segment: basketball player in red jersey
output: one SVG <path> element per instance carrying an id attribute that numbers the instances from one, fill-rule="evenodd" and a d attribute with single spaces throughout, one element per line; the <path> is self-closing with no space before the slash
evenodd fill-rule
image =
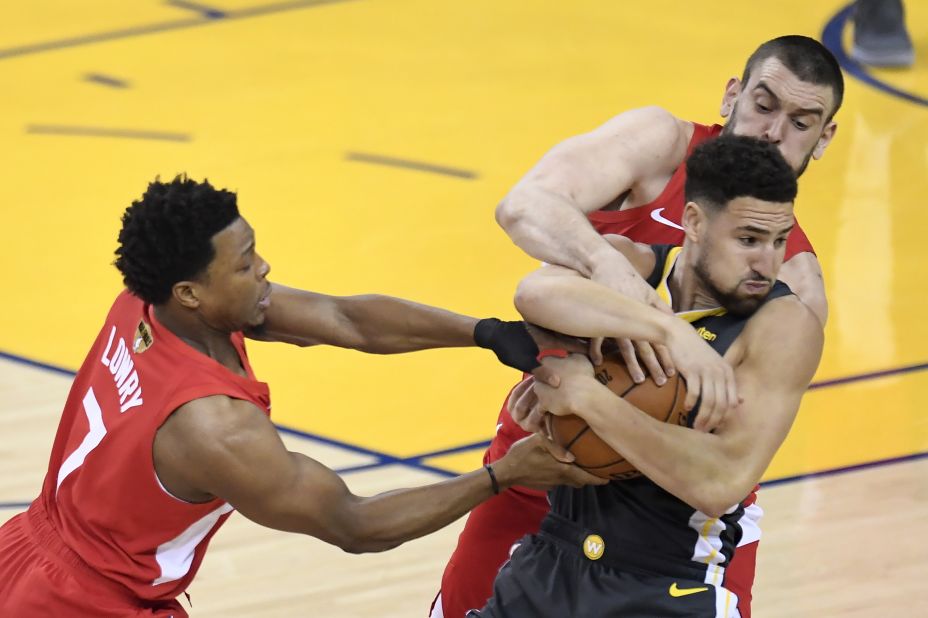
<path id="1" fill-rule="evenodd" d="M 474 344 L 475 337 L 503 357 L 526 356 L 533 365 L 538 352 L 527 333 L 498 321 L 483 321 L 385 296 L 338 298 L 271 285 L 267 278 L 270 267 L 255 250 L 255 233 L 238 212 L 235 194 L 181 177 L 170 183 L 155 182 L 124 214 L 116 263 L 128 288 L 117 297 L 72 386 L 58 430 L 41 494 L 28 509 L 0 527 L 0 616 L 65 618 L 151 616 L 180 618 L 187 615 L 176 599 L 191 584 L 209 541 L 234 508 L 260 525 L 312 535 L 351 552 L 382 551 L 443 527 L 492 494 L 515 484 L 539 485 L 602 483 L 598 479 L 549 456 L 538 436 L 517 443 L 506 457 L 489 467 L 438 484 L 366 498 L 353 496 L 335 473 L 307 457 L 286 451 L 270 419 L 269 387 L 256 379 L 245 352 L 244 335 L 308 345 L 323 343 L 382 353 Z"/>
<path id="2" fill-rule="evenodd" d="M 664 306 L 626 259 L 603 239 L 601 234 L 619 234 L 642 243 L 681 245 L 685 159 L 699 143 L 723 133 L 752 136 L 774 143 L 798 175 L 802 173 L 812 158 L 820 159 L 837 130 L 833 118 L 843 99 L 843 79 L 835 58 L 816 40 L 800 36 L 784 36 L 764 43 L 747 59 L 742 78 L 728 80 L 720 112 L 728 124 L 708 126 L 682 120 L 657 107 L 624 112 L 588 134 L 571 137 L 555 147 L 514 187 L 497 208 L 497 219 L 517 245 L 539 260 L 573 269 L 596 281 L 656 307 Z M 544 493 L 516 486 L 473 510 L 443 575 L 440 592 L 431 609 L 432 618 L 461 618 L 468 610 L 482 607 L 491 593 L 492 581 L 516 540 L 536 532 L 550 506 Z M 821 270 L 811 244 L 797 223 L 788 240 L 780 277 L 824 324 L 828 315 Z M 740 596 L 742 616 L 748 618 L 759 529 L 755 535 L 745 535 L 730 570 L 730 582 Z M 667 355 L 649 345 L 620 341 L 620 348 L 634 378 L 641 382 L 645 376 L 635 357 L 635 349 L 658 384 L 665 380 L 664 369 L 675 371 Z M 498 421 L 496 434 L 483 459 L 492 463 L 527 433 L 516 424 L 504 402 Z M 705 391 L 696 427 L 709 431 L 733 400 Z M 532 403 L 524 399 L 513 413 L 525 417 Z"/>

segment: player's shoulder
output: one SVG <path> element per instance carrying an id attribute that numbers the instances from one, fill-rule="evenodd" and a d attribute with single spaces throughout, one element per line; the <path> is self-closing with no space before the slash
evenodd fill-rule
<path id="1" fill-rule="evenodd" d="M 613 117 L 603 124 L 601 128 L 607 131 L 635 128 L 637 132 L 657 140 L 663 145 L 670 144 L 680 146 L 686 149 L 695 129 L 694 123 L 677 117 L 667 109 L 657 106 L 647 106 L 625 111 Z"/>
<path id="2" fill-rule="evenodd" d="M 766 364 L 788 374 L 807 375 L 809 379 L 818 365 L 824 342 L 824 333 L 821 323 L 812 310 L 792 293 L 766 302 L 748 321 L 743 334 L 745 351 L 749 357 L 766 359 Z"/>
<path id="3" fill-rule="evenodd" d="M 177 407 L 170 416 L 170 424 L 179 426 L 195 435 L 218 438 L 224 435 L 235 435 L 257 424 L 263 425 L 268 422 L 266 415 L 252 402 L 221 394 L 196 398 Z"/>
<path id="4" fill-rule="evenodd" d="M 750 319 L 746 331 L 761 339 L 776 334 L 782 335 L 794 332 L 802 336 L 823 336 L 823 330 L 821 324 L 813 312 L 794 294 L 787 294 L 765 302 Z"/>

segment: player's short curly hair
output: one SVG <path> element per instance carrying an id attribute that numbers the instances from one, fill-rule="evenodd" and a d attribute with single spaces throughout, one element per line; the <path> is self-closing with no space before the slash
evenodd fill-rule
<path id="1" fill-rule="evenodd" d="M 739 197 L 753 197 L 764 201 L 785 203 L 794 201 L 797 194 L 796 174 L 773 144 L 749 137 L 726 135 L 701 143 L 686 161 L 685 200 L 697 203 L 713 212 L 725 208 L 730 201 Z"/>
<path id="2" fill-rule="evenodd" d="M 201 183 L 180 175 L 168 183 L 156 180 L 150 184 L 141 199 L 133 202 L 123 214 L 115 265 L 122 274 L 125 287 L 147 303 L 160 304 L 169 300 L 173 284 L 202 276 L 215 254 L 211 238 L 239 217 L 236 194 L 223 189 L 216 189 L 205 180 Z"/>

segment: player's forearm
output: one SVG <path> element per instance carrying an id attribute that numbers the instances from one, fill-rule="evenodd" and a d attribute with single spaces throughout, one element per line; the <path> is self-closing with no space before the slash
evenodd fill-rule
<path id="1" fill-rule="evenodd" d="M 496 220 L 517 246 L 533 257 L 547 263 L 560 265 L 575 270 L 590 278 L 602 260 L 611 260 L 614 250 L 591 225 L 582 210 L 562 196 L 527 181 L 516 186 L 496 208 Z"/>
<path id="2" fill-rule="evenodd" d="M 515 300 L 516 307 L 527 321 L 564 334 L 579 337 L 603 337 L 628 338 L 666 345 L 670 336 L 671 316 L 588 279 L 578 277 L 533 275 L 523 280 L 517 290 Z"/>
<path id="3" fill-rule="evenodd" d="M 443 347 L 463 347 L 475 345 L 474 332 L 477 319 L 437 308 L 393 297 L 376 295 L 366 295 L 346 298 L 341 302 L 342 313 L 358 336 L 357 344 L 351 347 L 370 353 L 388 354 Z"/>
<path id="4" fill-rule="evenodd" d="M 353 553 L 385 551 L 408 541 L 434 532 L 450 524 L 493 495 L 491 479 L 484 468 L 444 482 L 417 488 L 392 491 L 369 498 L 358 498 L 350 512 L 354 527 L 351 544 L 343 549 Z M 496 466 L 496 474 L 502 490 L 513 484 L 505 469 Z"/>
<path id="5" fill-rule="evenodd" d="M 748 495 L 756 483 L 755 475 L 726 452 L 727 447 L 722 438 L 712 433 L 699 432 L 685 427 L 659 422 L 605 389 L 597 389 L 592 401 L 585 404 L 582 415 L 594 432 L 656 484 L 691 506 L 711 516 L 717 517 Z"/>

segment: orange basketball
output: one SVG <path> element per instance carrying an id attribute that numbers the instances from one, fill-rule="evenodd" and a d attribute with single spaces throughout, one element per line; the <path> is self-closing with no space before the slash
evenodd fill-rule
<path id="1" fill-rule="evenodd" d="M 662 386 L 658 386 L 649 375 L 642 384 L 635 384 L 620 356 L 616 354 L 606 356 L 602 365 L 594 367 L 596 379 L 608 387 L 611 391 L 651 416 L 663 422 L 685 425 L 687 416 L 684 407 L 686 392 L 685 383 L 677 373 Z M 641 475 L 635 468 L 610 446 L 596 435 L 583 419 L 575 415 L 558 416 L 548 413 L 545 418 L 548 432 L 554 442 L 565 448 L 574 455 L 576 465 L 597 476 L 614 480 L 624 480 Z"/>

